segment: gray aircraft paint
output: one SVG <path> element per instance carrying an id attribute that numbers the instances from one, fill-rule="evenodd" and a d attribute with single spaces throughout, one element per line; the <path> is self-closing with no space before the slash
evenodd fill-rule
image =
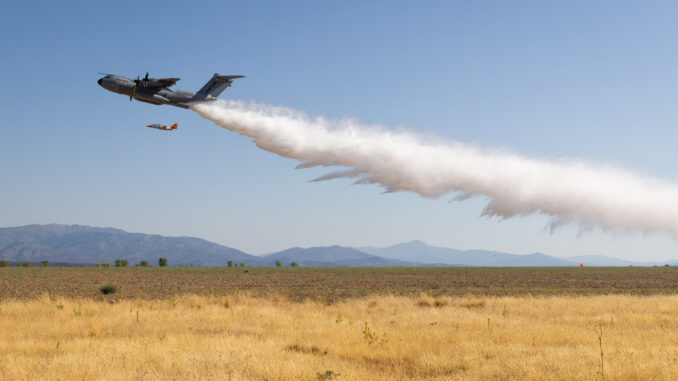
<path id="1" fill-rule="evenodd" d="M 189 108 L 193 103 L 198 102 L 213 101 L 228 87 L 230 87 L 234 79 L 245 78 L 241 75 L 223 76 L 215 73 L 213 77 L 196 93 L 188 91 L 170 88 L 181 78 L 148 78 L 148 73 L 144 79 L 137 78 L 136 80 L 112 74 L 108 74 L 97 81 L 98 84 L 109 91 L 129 96 L 139 101 L 159 105 L 165 104 L 183 108 Z"/>

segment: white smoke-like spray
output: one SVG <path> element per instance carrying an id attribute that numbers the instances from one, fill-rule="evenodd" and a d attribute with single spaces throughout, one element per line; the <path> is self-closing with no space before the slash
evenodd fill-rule
<path id="1" fill-rule="evenodd" d="M 319 166 L 341 166 L 347 169 L 330 173 L 313 181 L 346 177 L 355 178 L 357 184 L 381 184 L 387 192 L 412 191 L 424 197 L 435 198 L 451 192 L 457 201 L 478 195 L 488 196 L 489 201 L 482 214 L 504 218 L 541 212 L 552 217 L 551 228 L 566 223 L 575 222 L 586 228 L 596 226 L 615 231 L 664 231 L 678 237 L 678 184 L 642 176 L 619 168 L 594 166 L 583 161 L 535 159 L 499 150 L 486 150 L 456 141 L 436 139 L 404 131 L 392 131 L 374 126 L 365 126 L 352 119 L 332 121 L 319 117 L 313 118 L 292 109 L 237 101 L 219 101 L 193 106 L 196 112 L 224 128 L 252 138 L 259 148 L 302 162 L 296 168 Z"/>

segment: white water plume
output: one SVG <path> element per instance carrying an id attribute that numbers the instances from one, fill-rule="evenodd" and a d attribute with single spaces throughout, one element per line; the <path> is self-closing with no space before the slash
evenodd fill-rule
<path id="1" fill-rule="evenodd" d="M 319 117 L 312 118 L 293 109 L 236 101 L 219 101 L 193 106 L 196 112 L 224 128 L 252 138 L 257 147 L 301 162 L 296 168 L 319 166 L 338 166 L 346 168 L 313 180 L 318 181 L 346 177 L 355 178 L 358 184 L 381 184 L 387 192 L 412 191 L 424 197 L 435 198 L 451 192 L 457 201 L 482 194 L 490 199 L 482 214 L 504 218 L 541 212 L 552 217 L 551 228 L 574 221 L 584 227 L 599 226 L 605 229 L 619 231 L 641 230 L 645 232 L 664 231 L 678 237 L 678 185 L 667 181 L 642 176 L 623 169 L 607 166 L 595 166 L 581 160 L 549 160 L 532 158 L 500 150 L 487 150 L 456 141 L 428 137 L 405 131 L 392 131 L 379 127 L 362 125 L 353 119 L 329 120 Z"/>

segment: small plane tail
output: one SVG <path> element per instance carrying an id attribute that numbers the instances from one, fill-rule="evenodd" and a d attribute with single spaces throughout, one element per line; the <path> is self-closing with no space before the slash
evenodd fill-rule
<path id="1" fill-rule="evenodd" d="M 213 77 L 200 89 L 196 95 L 196 98 L 201 99 L 207 98 L 209 96 L 216 98 L 228 87 L 230 87 L 234 79 L 243 78 L 245 77 L 241 75 L 237 75 L 223 76 L 215 73 Z"/>
<path id="2" fill-rule="evenodd" d="M 178 123 L 176 123 L 172 125 L 168 128 L 175 131 L 178 127 Z"/>

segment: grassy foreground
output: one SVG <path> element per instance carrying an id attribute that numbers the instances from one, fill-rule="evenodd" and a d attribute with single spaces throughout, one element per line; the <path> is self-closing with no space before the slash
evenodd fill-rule
<path id="1" fill-rule="evenodd" d="M 114 380 L 223 379 L 315 380 L 322 379 L 355 380 L 435 379 L 443 380 L 491 379 L 677 379 L 678 372 L 678 296 L 623 296 L 619 295 L 530 297 L 373 296 L 347 299 L 333 304 L 310 302 L 293 302 L 282 296 L 254 297 L 236 293 L 228 296 L 206 296 L 184 295 L 164 300 L 126 299 L 114 301 L 41 297 L 36 299 L 6 299 L 0 303 L 0 379 Z"/>

